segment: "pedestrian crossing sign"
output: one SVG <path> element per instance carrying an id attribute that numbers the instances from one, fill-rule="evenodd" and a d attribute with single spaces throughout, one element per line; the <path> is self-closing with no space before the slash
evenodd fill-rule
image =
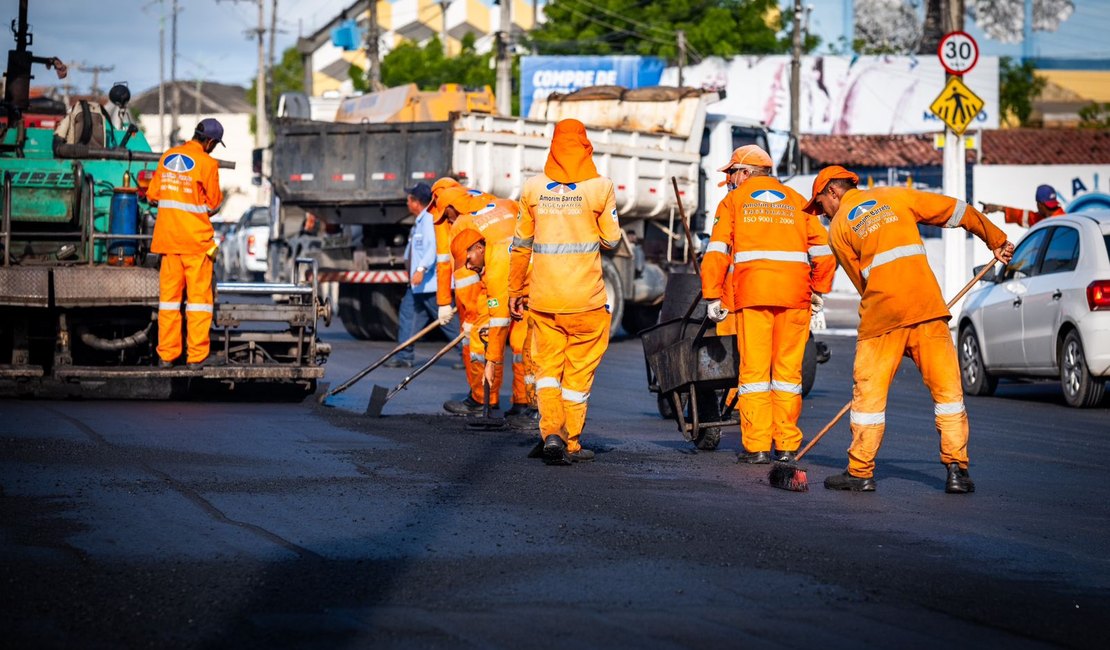
<path id="1" fill-rule="evenodd" d="M 969 89 L 960 77 L 952 76 L 942 91 L 930 106 L 930 110 L 948 126 L 955 134 L 962 134 L 984 107 L 984 101 Z"/>

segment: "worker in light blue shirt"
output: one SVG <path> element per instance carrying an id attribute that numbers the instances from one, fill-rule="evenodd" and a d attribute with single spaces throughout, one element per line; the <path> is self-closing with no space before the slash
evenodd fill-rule
<path id="1" fill-rule="evenodd" d="M 426 209 L 431 200 L 431 187 L 426 183 L 420 182 L 407 190 L 408 209 L 415 217 L 405 254 L 406 266 L 409 276 L 409 284 L 400 305 L 398 342 L 406 340 L 429 323 L 438 319 L 438 306 L 436 296 L 436 244 L 433 219 Z M 405 368 L 414 366 L 414 346 L 409 345 L 384 365 L 395 368 Z M 458 322 L 454 318 L 441 328 L 450 341 L 458 335 Z"/>

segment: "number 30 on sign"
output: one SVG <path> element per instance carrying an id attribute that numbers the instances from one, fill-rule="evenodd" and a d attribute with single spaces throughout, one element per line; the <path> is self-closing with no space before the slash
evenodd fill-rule
<path id="1" fill-rule="evenodd" d="M 943 66 L 947 72 L 953 75 L 961 76 L 969 72 L 977 63 L 979 56 L 979 51 L 976 41 L 968 34 L 961 31 L 947 33 L 941 40 L 938 46 L 938 56 Z"/>

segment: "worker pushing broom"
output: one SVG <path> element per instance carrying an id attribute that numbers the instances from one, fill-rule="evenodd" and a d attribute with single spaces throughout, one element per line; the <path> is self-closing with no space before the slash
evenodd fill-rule
<path id="1" fill-rule="evenodd" d="M 861 295 L 859 332 L 853 371 L 854 386 L 850 410 L 852 442 L 848 450 L 848 469 L 823 481 L 828 490 L 875 491 L 875 458 L 884 436 L 887 392 L 903 356 L 909 356 L 919 368 L 933 398 L 936 428 L 940 441 L 940 460 L 947 470 L 946 493 L 971 493 L 975 487 L 968 470 L 969 423 L 963 400 L 959 363 L 948 326 L 950 307 L 982 276 L 983 272 L 946 305 L 928 262 L 917 224 L 966 229 L 985 242 L 998 262 L 1009 263 L 1015 246 L 977 209 L 952 197 L 905 188 L 885 187 L 863 191 L 857 188 L 858 176 L 838 165 L 822 169 L 814 181 L 812 198 L 805 208 L 810 213 L 832 215 L 829 242 L 835 257 Z M 772 471 L 770 481 L 773 486 L 800 492 L 808 488 L 805 473 L 801 468 L 781 466 Z M 823 435 L 848 407 L 819 434 Z"/>

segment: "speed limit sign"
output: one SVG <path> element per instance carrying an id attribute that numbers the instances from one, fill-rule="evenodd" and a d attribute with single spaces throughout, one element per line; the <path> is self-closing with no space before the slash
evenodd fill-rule
<path id="1" fill-rule="evenodd" d="M 977 63 L 979 56 L 979 50 L 976 42 L 972 36 L 962 31 L 947 33 L 941 40 L 938 46 L 938 56 L 943 66 L 947 72 L 953 75 L 962 76 L 971 70 Z"/>

